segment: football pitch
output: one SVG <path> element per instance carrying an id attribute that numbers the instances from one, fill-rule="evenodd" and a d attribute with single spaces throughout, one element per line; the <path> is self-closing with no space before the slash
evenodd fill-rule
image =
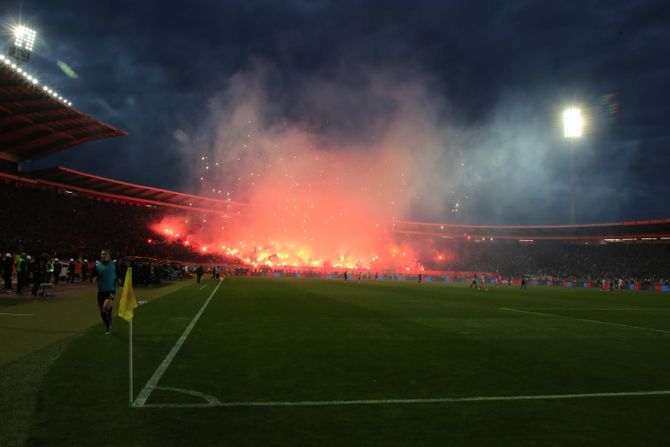
<path id="1" fill-rule="evenodd" d="M 670 296 L 650 292 L 606 293 L 593 290 L 536 287 L 526 291 L 505 287 L 482 291 L 458 285 L 292 279 L 228 278 L 221 282 L 193 284 L 138 308 L 133 321 L 134 399 L 130 407 L 128 388 L 128 326 L 117 317 L 111 336 L 104 335 L 101 323 L 68 344 L 50 367 L 39 391 L 36 413 L 26 445 L 166 446 L 175 445 L 538 445 L 667 445 L 670 429 Z"/>

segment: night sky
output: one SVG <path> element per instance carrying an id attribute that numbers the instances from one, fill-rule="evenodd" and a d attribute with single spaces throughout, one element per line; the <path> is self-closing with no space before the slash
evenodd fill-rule
<path id="1" fill-rule="evenodd" d="M 262 104 L 257 111 L 265 128 L 294 127 L 308 133 L 322 150 L 336 153 L 343 146 L 365 152 L 368 143 L 390 133 L 405 102 L 384 93 L 408 87 L 422 92 L 411 101 L 431 110 L 430 126 L 418 119 L 415 127 L 429 134 L 431 161 L 409 180 L 426 184 L 413 190 L 407 218 L 479 224 L 546 224 L 567 222 L 571 150 L 576 150 L 579 222 L 601 222 L 670 217 L 670 127 L 670 3 L 663 1 L 344 1 L 199 1 L 179 2 L 146 0 L 84 1 L 4 1 L 0 7 L 3 53 L 10 38 L 8 27 L 19 19 L 38 30 L 38 42 L 28 69 L 72 102 L 77 109 L 129 132 L 129 137 L 89 143 L 26 165 L 27 170 L 59 165 L 140 184 L 197 193 L 200 154 L 211 154 L 217 137 L 216 110 L 259 98 L 243 90 L 242 97 L 231 94 L 231 86 L 245 79 L 244 88 L 262 91 Z M 577 142 L 562 139 L 560 117 L 564 106 L 578 104 L 589 119 L 585 137 Z M 421 207 L 430 194 L 441 206 Z M 459 202 L 459 213 L 450 212 Z"/>

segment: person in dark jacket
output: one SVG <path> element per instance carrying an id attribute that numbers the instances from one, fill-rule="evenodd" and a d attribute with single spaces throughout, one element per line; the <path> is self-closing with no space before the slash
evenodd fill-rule
<path id="1" fill-rule="evenodd" d="M 202 266 L 198 266 L 196 270 L 197 283 L 199 284 L 201 281 L 201 277 L 203 276 L 204 272 L 204 270 Z"/>
<path id="2" fill-rule="evenodd" d="M 3 269 L 4 289 L 11 290 L 11 279 L 14 268 L 14 262 L 10 253 L 6 253 L 5 258 L 3 262 Z"/>
<path id="3" fill-rule="evenodd" d="M 26 280 L 24 284 L 24 286 L 29 286 L 32 281 L 33 283 L 34 273 L 34 267 L 36 260 L 31 255 L 27 255 L 26 259 L 27 261 L 27 271 Z"/>
<path id="4" fill-rule="evenodd" d="M 57 257 L 56 259 L 55 257 L 54 264 L 54 284 L 58 284 L 60 279 L 60 275 L 62 270 L 62 265 Z"/>
<path id="5" fill-rule="evenodd" d="M 46 274 L 46 263 L 43 255 L 35 258 L 34 262 L 32 264 L 33 281 L 32 294 L 33 296 L 37 296 L 37 292 L 40 290 L 40 285 L 44 282 L 44 278 Z"/>
<path id="6" fill-rule="evenodd" d="M 75 263 L 74 259 L 71 258 L 69 263 L 68 266 L 68 273 L 67 282 L 70 283 L 74 283 L 75 271 Z"/>
<path id="7" fill-rule="evenodd" d="M 81 274 L 82 282 L 86 282 L 87 278 L 88 278 L 89 268 L 89 263 L 87 259 L 84 259 L 82 263 L 82 269 Z"/>

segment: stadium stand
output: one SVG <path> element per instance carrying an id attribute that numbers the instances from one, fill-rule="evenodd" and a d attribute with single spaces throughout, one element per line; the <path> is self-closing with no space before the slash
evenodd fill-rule
<path id="1" fill-rule="evenodd" d="M 197 197 L 133 185 L 61 168 L 54 168 L 35 173 L 23 172 L 23 162 L 33 160 L 94 140 L 128 135 L 123 131 L 79 111 L 66 100 L 5 59 L 0 64 L 0 199 L 3 205 L 0 220 L 0 250 L 12 256 L 26 252 L 29 282 L 43 285 L 40 276 L 46 273 L 46 264 L 54 262 L 57 256 L 62 260 L 72 258 L 77 277 L 82 278 L 84 258 L 94 258 L 102 247 L 114 247 L 116 257 L 138 266 L 135 282 L 146 283 L 175 274 L 175 269 L 182 273 L 181 267 L 176 260 L 187 259 L 192 262 L 212 262 L 212 256 L 193 252 L 178 244 L 168 244 L 159 237 L 154 237 L 148 244 L 146 223 L 160 212 L 157 205 L 186 208 L 186 204 L 206 207 L 211 211 L 222 207 Z M 16 270 L 3 262 L 0 268 L 3 278 L 8 271 L 10 283 L 16 280 Z M 68 262 L 58 261 L 63 266 L 63 278 L 68 268 Z M 100 241 L 99 234 L 112 235 Z"/>
<path id="2" fill-rule="evenodd" d="M 169 243 L 149 230 L 148 223 L 159 220 L 165 211 L 162 207 L 139 205 L 130 201 L 107 201 L 67 190 L 62 192 L 54 189 L 44 189 L 3 181 L 0 185 L 0 200 L 4 203 L 13 204 L 5 212 L 0 220 L 0 247 L 6 252 L 50 253 L 62 258 L 95 257 L 103 247 L 112 247 L 117 257 L 138 256 L 149 258 L 195 262 L 213 262 L 212 256 L 195 252 L 180 244 Z M 101 234 L 107 235 L 104 240 L 100 239 Z"/>
<path id="3" fill-rule="evenodd" d="M 423 265 L 432 270 L 498 272 L 505 277 L 525 274 L 533 277 L 594 280 L 598 278 L 622 277 L 641 281 L 662 282 L 669 277 L 670 246 L 667 234 L 668 220 L 631 224 L 598 225 L 600 235 L 586 237 L 582 232 L 591 233 L 593 226 L 570 226 L 571 235 L 560 237 L 552 227 L 496 227 L 497 232 L 506 232 L 506 237 L 486 238 L 482 237 L 405 233 L 400 229 L 397 234 L 401 238 L 431 238 L 433 250 L 444 254 L 444 260 L 439 262 L 432 257 L 421 259 Z M 237 260 L 200 252 L 155 234 L 149 229 L 147 223 L 158 221 L 167 213 L 181 208 L 168 205 L 154 205 L 155 201 L 142 202 L 136 196 L 124 200 L 120 194 L 113 199 L 100 197 L 94 189 L 90 194 L 83 190 L 76 191 L 13 181 L 0 182 L 0 201 L 10 204 L 40 204 L 40 206 L 10 206 L 0 221 L 0 249 L 9 252 L 49 253 L 62 258 L 94 257 L 103 246 L 111 246 L 119 257 L 129 256 L 203 264 L 240 264 Z M 528 240 L 529 231 L 543 232 L 544 239 Z M 98 237 L 100 233 L 113 235 L 107 241 L 100 241 Z M 646 229 L 644 238 L 635 233 L 641 226 Z M 477 227 L 460 226 L 472 235 Z M 190 209 L 191 213 L 203 216 L 198 209 Z M 566 231 L 564 227 L 559 227 L 557 233 Z M 628 227 L 636 231 L 626 234 Z"/>
<path id="4" fill-rule="evenodd" d="M 532 243 L 509 240 L 500 240 L 477 242 L 470 240 L 458 240 L 440 245 L 440 252 L 444 254 L 444 262 L 436 262 L 434 258 L 423 260 L 424 265 L 437 270 L 490 271 L 499 272 L 504 278 L 524 276 L 560 280 L 589 281 L 606 278 L 620 278 L 651 282 L 663 282 L 669 277 L 670 244 L 660 241 L 637 241 L 580 243 L 568 240 L 537 241 Z"/>

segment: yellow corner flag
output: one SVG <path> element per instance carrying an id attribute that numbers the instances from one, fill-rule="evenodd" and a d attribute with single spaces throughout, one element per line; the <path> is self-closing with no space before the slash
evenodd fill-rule
<path id="1" fill-rule="evenodd" d="M 134 309 L 138 306 L 132 284 L 132 268 L 129 267 L 126 274 L 123 291 L 119 305 L 118 315 L 127 321 L 131 321 L 134 314 Z"/>

